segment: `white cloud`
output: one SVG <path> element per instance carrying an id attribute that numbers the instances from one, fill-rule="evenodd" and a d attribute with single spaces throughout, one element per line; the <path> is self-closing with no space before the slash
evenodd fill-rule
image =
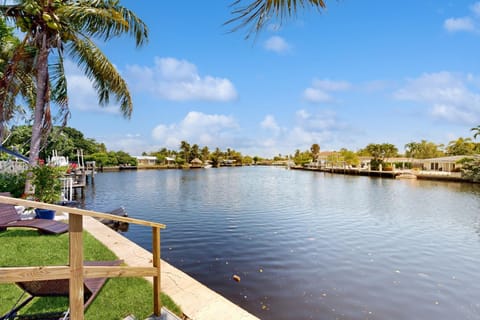
<path id="1" fill-rule="evenodd" d="M 226 147 L 231 144 L 233 137 L 232 133 L 238 129 L 238 125 L 233 117 L 229 116 L 212 114 L 205 114 L 200 112 L 192 111 L 187 114 L 185 118 L 178 123 L 168 124 L 170 125 L 160 124 L 153 129 L 152 134 L 153 139 L 162 145 L 172 149 L 178 149 L 181 141 L 184 140 L 192 144 L 195 143 L 201 145 L 220 147 Z"/>
<path id="2" fill-rule="evenodd" d="M 447 31 L 451 32 L 464 31 L 474 31 L 475 27 L 473 21 L 470 17 L 465 17 L 461 18 L 452 18 L 446 19 L 444 23 L 444 27 Z"/>
<path id="3" fill-rule="evenodd" d="M 320 89 L 314 88 L 307 88 L 306 90 L 305 88 L 303 95 L 304 99 L 310 102 L 319 103 L 323 103 L 332 102 L 333 98 L 326 92 Z"/>
<path id="4" fill-rule="evenodd" d="M 189 61 L 172 58 L 164 58 L 156 57 L 154 63 L 151 67 L 135 65 L 131 66 L 127 66 L 127 77 L 134 88 L 139 91 L 147 91 L 160 98 L 175 101 L 203 100 L 204 101 L 230 101 L 237 98 L 237 92 L 232 82 L 226 78 L 214 77 L 209 75 L 201 76 L 198 71 L 196 66 Z"/>
<path id="5" fill-rule="evenodd" d="M 267 115 L 261 123 L 261 127 L 265 129 L 270 130 L 275 134 L 277 134 L 279 133 L 281 129 L 279 125 L 277 123 L 273 115 Z"/>
<path id="6" fill-rule="evenodd" d="M 332 128 L 336 125 L 335 115 L 333 112 L 325 111 L 314 114 L 313 115 L 303 109 L 296 111 L 297 122 L 297 126 L 309 131 L 314 131 L 316 132 L 328 130 Z"/>
<path id="7" fill-rule="evenodd" d="M 273 115 L 267 115 L 257 125 L 265 130 L 257 133 L 252 137 L 247 134 L 242 134 L 242 129 L 233 116 L 217 114 L 207 114 L 200 112 L 192 111 L 186 114 L 179 122 L 158 124 L 151 132 L 151 139 L 137 134 L 127 134 L 108 138 L 102 137 L 98 140 L 104 142 L 110 150 L 124 150 L 133 155 L 139 155 L 144 151 L 154 151 L 165 147 L 178 151 L 182 139 L 192 144 L 197 144 L 201 147 L 206 146 L 212 149 L 218 147 L 223 150 L 232 147 L 244 154 L 270 157 L 279 154 L 291 154 L 297 149 L 304 150 L 309 149 L 313 143 L 318 143 L 322 146 L 335 142 L 336 136 L 335 132 L 345 127 L 336 118 L 336 113 L 328 111 L 317 111 L 313 112 L 302 109 L 297 111 L 291 118 L 292 122 L 285 127 L 280 126 Z"/>
<path id="8" fill-rule="evenodd" d="M 104 143 L 107 147 L 108 150 L 117 151 L 124 151 L 128 153 L 133 156 L 140 155 L 144 152 L 148 152 L 158 150 L 162 147 L 154 144 L 148 139 L 140 134 L 130 134 L 132 133 L 123 134 L 111 133 L 113 134 L 104 135 L 95 137 L 95 140 Z"/>
<path id="9" fill-rule="evenodd" d="M 320 80 L 318 79 L 314 79 L 313 82 L 313 86 L 316 88 L 321 89 L 327 91 L 345 91 L 350 89 L 351 88 L 351 84 L 349 82 L 345 81 L 334 81 L 327 79 Z"/>
<path id="10" fill-rule="evenodd" d="M 453 106 L 447 105 L 442 105 L 436 104 L 438 105 L 434 105 L 431 111 L 431 114 L 436 117 L 441 118 L 447 119 L 464 123 L 472 123 L 471 118 L 472 114 L 461 109 L 458 109 Z"/>
<path id="11" fill-rule="evenodd" d="M 247 153 L 270 156 L 278 154 L 292 154 L 296 149 L 305 150 L 309 149 L 313 143 L 319 143 L 321 146 L 326 144 L 331 143 L 335 140 L 335 132 L 344 127 L 338 120 L 335 113 L 330 111 L 324 111 L 310 112 L 304 109 L 296 111 L 292 123 L 284 127 L 279 126 L 273 116 L 267 115 L 260 124 L 261 128 L 269 129 L 266 136 L 253 140 L 247 148 Z"/>
<path id="12" fill-rule="evenodd" d="M 334 102 L 335 100 L 330 94 L 330 92 L 348 91 L 351 87 L 351 84 L 346 81 L 334 81 L 327 79 L 320 80 L 315 78 L 312 82 L 312 86 L 305 89 L 303 93 L 303 98 L 308 101 L 314 103 L 325 103 Z"/>
<path id="13" fill-rule="evenodd" d="M 370 93 L 382 91 L 390 87 L 394 84 L 389 81 L 385 80 L 373 80 L 363 83 L 361 86 L 361 90 Z"/>
<path id="14" fill-rule="evenodd" d="M 175 123 L 157 125 L 152 131 L 153 144 L 158 149 L 165 147 L 171 149 L 178 150 L 182 139 L 192 144 L 197 144 L 201 147 L 206 146 L 212 149 L 218 147 L 222 150 L 233 147 L 244 154 L 270 157 L 277 154 L 291 154 L 295 149 L 307 150 L 313 143 L 326 144 L 335 140 L 335 132 L 344 127 L 337 119 L 335 112 L 325 111 L 310 112 L 305 110 L 298 110 L 292 118 L 294 120 L 286 127 L 280 126 L 273 115 L 267 115 L 257 125 L 264 130 L 251 137 L 247 134 L 241 135 L 242 129 L 235 119 L 231 116 L 215 114 L 206 114 L 201 112 L 191 111 L 180 121 Z M 153 149 L 145 146 L 140 136 L 131 138 L 125 137 L 121 143 L 135 147 L 135 140 L 140 144 L 139 152 Z M 132 150 L 126 148 L 123 150 Z"/>
<path id="15" fill-rule="evenodd" d="M 113 105 L 111 104 L 105 107 L 100 107 L 97 94 L 91 82 L 71 60 L 66 60 L 64 64 L 67 81 L 69 104 L 69 108 L 73 110 L 88 111 L 100 112 L 116 114 L 120 114 L 120 109 L 118 105 Z"/>
<path id="16" fill-rule="evenodd" d="M 327 142 L 331 142 L 335 131 L 343 125 L 338 122 L 335 113 L 328 111 L 320 111 L 313 114 L 303 109 L 296 112 L 295 123 L 291 129 L 285 132 L 285 136 L 279 142 L 283 140 L 286 145 L 290 146 L 291 150 L 297 149 L 304 150 L 309 149 L 312 144 L 317 143 L 321 145 Z"/>
<path id="17" fill-rule="evenodd" d="M 283 38 L 279 36 L 273 36 L 271 37 L 265 41 L 264 46 L 265 50 L 273 51 L 277 53 L 285 53 L 289 51 L 290 51 L 291 47 L 284 38 Z"/>
<path id="18" fill-rule="evenodd" d="M 396 99 L 423 103 L 429 106 L 431 115 L 436 118 L 439 118 L 450 122 L 454 122 L 471 125 L 480 122 L 480 92 L 472 91 L 468 86 L 470 79 L 474 78 L 472 74 L 463 76 L 447 72 L 439 72 L 435 73 L 425 74 L 415 79 L 408 80 L 406 85 L 401 89 L 393 94 Z"/>
<path id="19" fill-rule="evenodd" d="M 475 14 L 473 15 L 480 16 L 480 2 L 477 2 L 471 6 L 471 11 Z"/>
<path id="20" fill-rule="evenodd" d="M 272 23 L 268 25 L 267 30 L 273 32 L 277 32 L 281 29 L 281 25 L 279 24 Z"/>
<path id="21" fill-rule="evenodd" d="M 480 2 L 475 2 L 470 8 L 471 14 L 467 16 L 461 17 L 453 17 L 449 18 L 444 21 L 444 27 L 447 31 L 452 32 L 458 32 L 462 31 L 469 32 L 474 32 L 478 33 L 480 30 L 478 26 L 480 17 Z"/>

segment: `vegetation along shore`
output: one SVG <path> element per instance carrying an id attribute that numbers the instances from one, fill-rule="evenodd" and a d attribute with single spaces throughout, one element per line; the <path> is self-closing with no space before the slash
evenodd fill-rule
<path id="1" fill-rule="evenodd" d="M 398 147 L 389 143 L 372 143 L 356 151 L 343 148 L 336 151 L 321 151 L 319 144 L 314 144 L 307 150 L 294 150 L 291 154 L 285 155 L 279 154 L 271 158 L 265 158 L 254 155 L 245 155 L 233 149 L 222 150 L 218 148 L 211 149 L 207 146 L 201 146 L 182 141 L 177 150 L 162 148 L 156 151 L 144 152 L 140 155 L 131 155 L 124 151 L 107 150 L 105 145 L 85 136 L 82 132 L 70 127 L 54 127 L 40 155 L 42 159 L 48 159 L 55 150 L 61 150 L 62 155 L 75 162 L 77 158 L 77 150 L 82 149 L 86 161 L 94 161 L 98 170 L 112 171 L 138 169 L 180 169 L 251 165 L 279 165 L 297 168 L 316 169 L 328 172 L 345 173 L 347 169 L 354 174 L 364 174 L 375 171 L 388 172 L 406 170 L 413 171 L 417 177 L 450 180 L 476 182 L 480 181 L 480 143 L 475 141 L 476 137 L 460 137 L 445 144 L 437 144 L 424 140 L 409 143 L 404 146 L 404 154 L 400 153 Z M 26 153 L 28 149 L 30 126 L 17 126 L 12 128 L 11 133 L 3 145 L 22 154 Z M 7 160 L 13 157 L 3 152 L 0 159 Z M 399 176 L 388 174 L 382 176 Z"/>

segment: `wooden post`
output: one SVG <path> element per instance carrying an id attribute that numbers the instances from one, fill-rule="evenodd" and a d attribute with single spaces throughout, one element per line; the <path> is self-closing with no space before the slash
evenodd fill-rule
<path id="1" fill-rule="evenodd" d="M 160 316 L 161 314 L 162 303 L 161 302 L 161 259 L 160 250 L 161 252 L 160 245 L 160 227 L 152 227 L 152 243 L 153 265 L 157 270 L 156 274 L 153 278 L 154 312 L 154 316 Z"/>
<path id="2" fill-rule="evenodd" d="M 70 319 L 75 320 L 84 320 L 84 292 L 83 269 L 83 231 L 82 216 L 80 215 L 69 213 L 69 264 L 70 268 L 69 291 Z"/>

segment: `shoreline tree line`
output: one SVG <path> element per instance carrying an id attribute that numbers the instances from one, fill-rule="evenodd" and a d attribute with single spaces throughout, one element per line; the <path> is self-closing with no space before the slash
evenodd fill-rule
<path id="1" fill-rule="evenodd" d="M 342 163 L 351 166 L 358 166 L 360 157 L 371 157 L 373 162 L 381 163 L 387 158 L 404 157 L 416 159 L 426 159 L 447 156 L 466 156 L 480 154 L 480 142 L 475 142 L 473 138 L 461 137 L 446 144 L 438 144 L 425 140 L 407 143 L 404 147 L 405 151 L 402 155 L 394 144 L 386 143 L 371 143 L 356 151 L 343 148 L 337 151 L 327 151 L 327 161 L 334 164 Z M 174 159 L 176 164 L 181 165 L 187 164 L 196 158 L 216 166 L 223 160 L 232 160 L 236 165 L 264 163 L 268 164 L 281 161 L 293 161 L 297 166 L 317 161 L 321 153 L 320 144 L 314 143 L 309 149 L 302 151 L 298 149 L 291 154 L 285 155 L 280 154 L 269 158 L 263 158 L 259 156 L 245 155 L 238 151 L 231 148 L 223 150 L 217 147 L 211 150 L 208 146 L 200 146 L 182 140 L 176 150 L 164 147 L 156 151 L 144 152 L 140 155 L 156 157 L 158 165 L 165 163 L 167 158 Z M 42 146 L 39 157 L 45 160 L 50 156 L 54 150 L 74 161 L 77 157 L 77 150 L 82 150 L 86 161 L 96 161 L 99 166 L 114 166 L 123 164 L 136 165 L 136 157 L 122 150 L 116 151 L 108 150 L 104 143 L 98 142 L 94 139 L 85 137 L 83 133 L 76 129 L 70 127 L 54 126 L 51 133 Z M 25 125 L 11 127 L 5 139 L 3 145 L 23 155 L 28 156 L 32 127 Z M 5 158 L 6 154 L 1 155 Z"/>

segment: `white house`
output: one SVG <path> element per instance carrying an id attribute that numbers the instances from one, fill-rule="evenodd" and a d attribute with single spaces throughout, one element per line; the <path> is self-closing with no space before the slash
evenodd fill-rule
<path id="1" fill-rule="evenodd" d="M 472 156 L 452 156 L 435 158 L 427 159 L 422 159 L 414 160 L 414 163 L 421 163 L 423 166 L 423 170 L 430 171 L 435 171 L 452 172 L 459 171 L 462 165 L 458 163 L 458 161 L 467 158 L 476 158 L 480 157 L 479 155 L 474 155 Z"/>
<path id="2" fill-rule="evenodd" d="M 154 156 L 135 156 L 135 157 L 137 160 L 137 166 L 144 166 L 155 165 L 157 160 L 158 159 Z"/>

